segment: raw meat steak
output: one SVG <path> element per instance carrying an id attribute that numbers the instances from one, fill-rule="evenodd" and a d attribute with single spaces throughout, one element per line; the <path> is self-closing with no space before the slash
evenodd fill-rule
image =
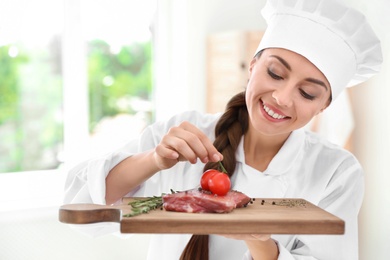
<path id="1" fill-rule="evenodd" d="M 211 193 L 211 192 L 200 189 L 193 189 L 186 191 L 163 195 L 163 207 L 168 211 L 184 212 L 193 213 L 224 213 L 231 212 L 235 208 L 243 207 L 247 205 L 251 200 L 249 197 L 242 193 L 237 191 L 230 191 L 224 196 L 218 196 Z"/>

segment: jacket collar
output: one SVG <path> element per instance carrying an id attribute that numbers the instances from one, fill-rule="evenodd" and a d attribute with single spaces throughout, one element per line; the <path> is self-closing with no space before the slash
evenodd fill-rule
<path id="1" fill-rule="evenodd" d="M 301 128 L 292 132 L 279 151 L 271 161 L 267 169 L 262 173 L 269 175 L 281 175 L 286 173 L 296 162 L 303 148 L 304 143 L 305 135 L 304 129 Z M 237 162 L 240 162 L 245 165 L 245 156 L 243 144 L 244 136 L 243 136 L 238 147 L 236 152 L 236 156 Z"/>

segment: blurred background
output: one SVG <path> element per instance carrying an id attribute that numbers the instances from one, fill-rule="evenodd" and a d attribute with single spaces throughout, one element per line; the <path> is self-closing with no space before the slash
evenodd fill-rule
<path id="1" fill-rule="evenodd" d="M 196 110 L 212 113 L 222 111 L 227 100 L 235 93 L 244 90 L 247 78 L 247 66 L 266 26 L 260 12 L 266 0 L 227 1 L 222 0 L 29 0 L 1 0 L 0 5 L 0 259 L 146 259 L 149 235 L 137 235 L 124 239 L 113 235 L 96 238 L 88 237 L 58 222 L 58 208 L 62 203 L 63 188 L 67 170 L 87 158 L 113 150 L 138 134 L 147 125 L 157 120 L 164 120 L 182 110 Z M 366 174 L 366 188 L 364 204 L 360 213 L 360 260 L 389 259 L 390 255 L 386 247 L 386 241 L 390 241 L 390 167 L 387 160 L 390 154 L 390 119 L 387 113 L 390 109 L 390 36 L 387 31 L 390 24 L 390 0 L 343 0 L 349 5 L 363 12 L 382 41 L 384 61 L 381 73 L 360 86 L 346 90 L 337 100 L 333 107 L 313 120 L 308 127 L 320 133 L 354 153 L 362 164 Z"/>

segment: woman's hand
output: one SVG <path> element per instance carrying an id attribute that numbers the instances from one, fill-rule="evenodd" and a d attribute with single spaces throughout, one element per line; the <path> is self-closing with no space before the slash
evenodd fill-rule
<path id="1" fill-rule="evenodd" d="M 227 238 L 239 240 L 245 240 L 245 241 L 249 240 L 253 240 L 266 241 L 270 239 L 271 237 L 271 235 L 267 234 L 224 234 L 220 236 L 223 236 Z"/>
<path id="2" fill-rule="evenodd" d="M 276 260 L 279 254 L 279 250 L 277 245 L 275 241 L 271 239 L 271 235 L 267 234 L 232 234 L 234 235 L 226 234 L 220 236 L 223 236 L 227 238 L 240 240 L 244 240 L 251 254 L 253 260 L 258 260 L 256 259 L 267 260 L 265 259 Z"/>
<path id="3" fill-rule="evenodd" d="M 188 161 L 194 164 L 199 159 L 204 163 L 211 161 L 216 162 L 221 160 L 224 158 L 213 145 L 209 138 L 195 126 L 188 122 L 183 122 L 178 126 L 172 127 L 162 139 L 155 149 L 154 156 L 157 165 L 161 170 L 170 168 L 180 161 Z"/>

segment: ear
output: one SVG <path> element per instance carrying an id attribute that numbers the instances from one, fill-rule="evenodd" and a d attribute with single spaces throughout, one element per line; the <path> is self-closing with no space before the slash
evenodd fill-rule
<path id="1" fill-rule="evenodd" d="M 325 105 L 316 115 L 317 115 L 321 113 L 327 108 L 329 107 L 332 101 L 331 100 L 333 99 L 329 98 Z"/>
<path id="2" fill-rule="evenodd" d="M 257 59 L 255 56 L 251 61 L 250 64 L 248 71 L 249 72 L 249 76 L 250 76 L 256 63 Z"/>
<path id="3" fill-rule="evenodd" d="M 322 113 L 326 108 L 324 108 L 320 110 L 316 115 L 316 116 Z"/>
<path id="4" fill-rule="evenodd" d="M 328 107 L 329 107 L 330 103 L 329 105 L 329 101 L 326 105 L 326 106 L 323 107 L 316 115 L 320 114 L 321 113 Z"/>

